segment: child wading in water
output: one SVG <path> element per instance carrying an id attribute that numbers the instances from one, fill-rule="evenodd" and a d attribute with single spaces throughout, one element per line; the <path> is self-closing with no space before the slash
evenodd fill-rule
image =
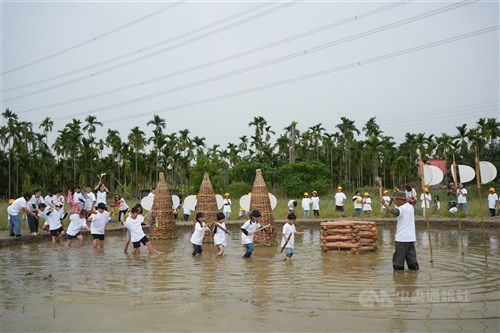
<path id="1" fill-rule="evenodd" d="M 138 211 L 138 216 L 142 218 L 141 225 L 145 225 L 144 220 L 149 217 L 150 214 L 152 214 L 152 210 L 147 213 L 147 214 L 143 216 L 142 214 L 143 212 L 143 208 L 141 204 L 139 203 L 138 203 L 133 207 L 136 208 Z M 132 239 L 131 237 L 131 233 L 130 229 L 127 229 L 127 237 L 125 241 L 124 249 L 124 253 L 127 254 L 129 245 Z M 127 215 L 126 218 L 128 217 Z"/>
<path id="2" fill-rule="evenodd" d="M 73 214 L 69 216 L 70 222 L 66 233 L 67 235 L 67 239 L 66 246 L 71 247 L 72 242 L 74 238 L 79 240 L 81 246 L 85 245 L 84 244 L 84 239 L 80 229 L 84 228 L 89 231 L 90 230 L 86 223 L 87 221 L 87 213 L 85 210 L 81 210 L 79 213 Z"/>
<path id="3" fill-rule="evenodd" d="M 106 210 L 106 205 L 103 203 L 99 203 L 97 206 L 97 213 L 91 215 L 89 219 L 91 222 L 90 228 L 93 239 L 93 248 L 97 248 L 99 244 L 99 248 L 104 248 L 105 231 L 105 226 L 108 221 L 109 214 Z"/>
<path id="4" fill-rule="evenodd" d="M 197 255 L 198 254 L 202 255 L 202 244 L 205 232 L 206 231 L 210 231 L 210 229 L 204 221 L 204 213 L 200 212 L 199 211 L 196 215 L 195 229 L 190 240 L 190 241 L 193 245 L 193 249 L 192 255 L 193 257 Z"/>
<path id="5" fill-rule="evenodd" d="M 147 247 L 151 255 L 154 253 L 154 248 L 142 229 L 142 224 L 145 218 L 140 214 L 137 205 L 131 209 L 131 213 L 123 224 L 127 227 L 131 234 L 131 240 L 133 244 L 133 249 L 132 254 L 134 255 L 138 254 L 140 247 L 141 243 Z"/>
<path id="6" fill-rule="evenodd" d="M 67 216 L 62 209 L 62 205 L 59 203 L 56 204 L 54 208 L 46 208 L 45 203 L 41 203 L 38 207 L 39 211 L 40 209 L 39 215 L 47 221 L 48 221 L 53 245 L 58 241 L 65 235 L 65 231 L 62 226 L 61 221 Z"/>
<path id="7" fill-rule="evenodd" d="M 241 236 L 242 240 L 242 244 L 245 246 L 246 250 L 245 255 L 244 253 L 243 258 L 250 258 L 254 249 L 253 238 L 254 238 L 254 234 L 261 226 L 259 222 L 261 217 L 261 213 L 257 210 L 253 210 L 250 215 L 250 219 L 244 223 L 244 224 L 241 228 L 242 233 Z"/>
<path id="8" fill-rule="evenodd" d="M 217 222 L 214 227 L 214 243 L 216 246 L 218 250 L 217 255 L 219 256 L 223 256 L 226 244 L 226 235 L 225 214 L 220 212 L 216 215 L 217 218 Z"/>
<path id="9" fill-rule="evenodd" d="M 286 255 L 283 261 L 290 261 L 293 255 L 294 245 L 294 237 L 297 233 L 297 235 L 303 235 L 303 232 L 297 232 L 294 224 L 296 220 L 296 215 L 292 213 L 287 216 L 288 221 L 284 224 L 282 234 L 281 245 L 282 249 L 284 246 Z"/>

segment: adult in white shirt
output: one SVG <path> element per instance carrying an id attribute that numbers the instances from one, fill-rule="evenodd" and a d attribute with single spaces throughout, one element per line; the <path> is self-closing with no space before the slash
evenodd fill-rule
<path id="1" fill-rule="evenodd" d="M 392 262 L 394 271 L 399 271 L 404 270 L 405 260 L 409 270 L 418 271 L 419 267 L 414 243 L 416 242 L 415 219 L 413 205 L 407 202 L 407 198 L 405 192 L 399 191 L 394 196 L 394 202 L 397 207 L 392 209 L 382 198 L 380 200 L 381 204 L 390 212 L 397 217 L 397 227 L 395 239 L 395 250 Z"/>
<path id="2" fill-rule="evenodd" d="M 28 199 L 29 201 L 31 197 L 31 193 L 26 192 L 23 196 L 17 199 L 11 204 L 8 206 L 7 211 L 9 219 L 9 232 L 10 236 L 21 237 L 21 221 L 19 215 L 22 209 L 28 216 L 36 217 L 35 213 L 31 212 L 27 205 Z"/>
<path id="3" fill-rule="evenodd" d="M 89 219 L 91 223 L 90 227 L 93 240 L 93 248 L 97 248 L 99 244 L 99 248 L 104 248 L 105 232 L 105 226 L 108 221 L 109 214 L 106 210 L 106 205 L 102 203 L 97 205 L 97 212 L 91 215 Z"/>
<path id="4" fill-rule="evenodd" d="M 307 191 L 306 193 L 305 191 L 304 196 L 301 202 L 301 206 L 303 211 L 303 217 L 306 218 L 307 218 L 309 213 L 311 202 L 312 204 L 311 198 L 310 200 L 309 195 Z"/>
<path id="5" fill-rule="evenodd" d="M 231 200 L 229 196 L 229 193 L 225 193 L 224 195 L 223 204 L 223 212 L 225 216 L 225 220 L 229 220 L 229 218 L 231 211 Z"/>
<path id="6" fill-rule="evenodd" d="M 495 192 L 495 188 L 491 187 L 489 190 L 488 201 L 488 205 L 490 213 L 490 217 L 494 217 L 496 214 L 496 210 L 498 206 L 499 200 L 498 196 Z"/>
<path id="7" fill-rule="evenodd" d="M 45 203 L 44 199 L 41 195 L 41 190 L 39 189 L 35 189 L 32 196 L 31 197 L 27 203 L 27 206 L 34 215 L 29 215 L 27 216 L 27 220 L 30 232 L 33 235 L 37 235 L 39 230 L 39 220 L 37 215 L 38 211 L 38 209 L 37 209 L 40 204 Z"/>
<path id="8" fill-rule="evenodd" d="M 424 189 L 424 193 L 421 194 L 420 199 L 422 201 L 421 206 L 423 210 L 423 216 L 425 217 L 431 206 L 432 199 L 432 195 L 429 192 L 429 190 L 426 186 Z"/>
<path id="9" fill-rule="evenodd" d="M 338 186 L 337 190 L 339 191 L 334 195 L 335 203 L 335 211 L 338 212 L 344 212 L 344 204 L 347 198 L 345 194 L 341 191 L 343 190 L 342 186 Z"/>
<path id="10" fill-rule="evenodd" d="M 204 220 L 204 213 L 200 212 L 199 211 L 196 215 L 195 229 L 190 240 L 193 246 L 193 250 L 192 255 L 193 257 L 197 255 L 197 254 L 201 255 L 202 253 L 202 245 L 204 236 L 206 231 L 210 231 L 209 227 L 207 225 Z"/>
<path id="11" fill-rule="evenodd" d="M 457 191 L 457 195 L 458 211 L 461 212 L 461 211 L 465 213 L 463 214 L 467 214 L 467 189 L 464 188 L 463 184 L 460 183 L 459 185 L 459 189 Z"/>
<path id="12" fill-rule="evenodd" d="M 242 258 L 250 258 L 254 250 L 254 246 L 253 242 L 254 234 L 261 226 L 259 222 L 260 222 L 261 216 L 260 212 L 257 210 L 253 210 L 250 214 L 250 219 L 245 222 L 241 228 L 242 234 L 241 233 L 242 244 L 246 246 L 246 251 Z"/>

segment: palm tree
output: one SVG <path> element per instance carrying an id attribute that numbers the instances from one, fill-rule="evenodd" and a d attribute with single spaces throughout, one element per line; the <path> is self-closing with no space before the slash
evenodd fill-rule
<path id="1" fill-rule="evenodd" d="M 243 154 L 244 159 L 246 157 L 246 153 L 248 149 L 248 139 L 246 135 L 239 137 L 240 142 L 241 141 L 238 146 L 240 150 Z"/>
<path id="2" fill-rule="evenodd" d="M 376 122 L 376 117 L 372 117 L 366 122 L 365 127 L 362 128 L 363 132 L 365 132 L 365 136 L 369 139 L 373 137 L 379 137 L 383 132 L 381 131 L 379 126 Z"/>
<path id="3" fill-rule="evenodd" d="M 7 121 L 7 132 L 6 139 L 8 143 L 9 147 L 8 160 L 8 194 L 9 198 L 12 198 L 11 192 L 12 178 L 11 168 L 12 168 L 11 158 L 12 152 L 12 140 L 16 131 L 18 120 L 18 116 L 8 108 L 1 114 Z"/>
<path id="4" fill-rule="evenodd" d="M 153 141 L 155 146 L 156 163 L 155 164 L 156 168 L 155 175 L 155 182 L 158 182 L 159 165 L 160 153 L 161 149 L 160 144 L 165 143 L 164 138 L 163 131 L 166 127 L 166 121 L 158 115 L 154 115 L 152 120 L 147 122 L 147 126 L 152 125 L 154 126 L 153 133 L 153 137 L 148 141 Z"/>
<path id="5" fill-rule="evenodd" d="M 48 146 L 48 132 L 51 132 L 53 128 L 54 123 L 51 119 L 50 117 L 47 117 L 40 123 L 39 128 L 43 129 L 45 136 L 46 143 L 45 141 L 46 146 Z"/>
<path id="6" fill-rule="evenodd" d="M 459 153 L 463 156 L 467 151 L 468 153 L 469 144 L 467 135 L 468 131 L 467 124 L 463 124 L 459 126 L 456 126 L 458 133 L 455 137 L 454 135 L 455 143 L 455 145 L 458 146 L 458 153 Z"/>
<path id="7" fill-rule="evenodd" d="M 343 149 L 344 153 L 343 157 L 344 161 L 344 181 L 350 182 L 351 178 L 350 174 L 351 166 L 351 154 L 352 144 L 354 140 L 354 133 L 360 134 L 360 131 L 356 128 L 354 124 L 355 122 L 345 117 L 341 117 L 341 123 L 335 126 L 340 130 L 341 136 L 340 144 Z"/>
<path id="8" fill-rule="evenodd" d="M 499 122 L 494 118 L 481 118 L 477 121 L 478 127 L 479 125 L 480 132 L 484 140 L 489 141 L 490 146 L 500 135 L 500 122 Z"/>
<path id="9" fill-rule="evenodd" d="M 319 123 L 308 128 L 311 132 L 311 137 L 312 145 L 317 148 L 316 149 L 316 159 L 319 160 L 321 146 L 323 135 L 324 130 L 325 132 L 325 128 L 322 127 L 322 123 Z"/>
<path id="10" fill-rule="evenodd" d="M 289 139 L 289 163 L 291 164 L 295 163 L 296 159 L 296 151 L 295 147 L 296 145 L 297 139 L 300 135 L 300 131 L 297 128 L 298 122 L 296 121 L 292 121 L 290 125 L 284 128 L 285 132 L 285 135 L 287 135 Z"/>
<path id="11" fill-rule="evenodd" d="M 88 148 L 90 155 L 90 182 L 93 183 L 93 175 L 94 177 L 93 166 L 94 154 L 95 150 L 93 145 L 95 141 L 93 135 L 95 134 L 96 130 L 96 126 L 98 126 L 102 127 L 103 125 L 101 122 L 97 121 L 97 117 L 93 115 L 89 115 L 85 118 L 86 124 L 83 128 L 83 130 L 88 132 L 90 140 L 89 141 L 89 150 Z"/>
<path id="12" fill-rule="evenodd" d="M 145 135 L 145 133 L 137 126 L 133 128 L 128 136 L 128 140 L 135 153 L 135 194 L 138 198 L 139 195 L 138 190 L 138 161 L 139 151 L 143 150 L 146 144 Z"/>

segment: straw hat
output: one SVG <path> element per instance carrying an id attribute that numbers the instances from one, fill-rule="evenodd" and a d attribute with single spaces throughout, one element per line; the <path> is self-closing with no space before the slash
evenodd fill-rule
<path id="1" fill-rule="evenodd" d="M 424 187 L 424 192 L 429 192 L 429 191 L 428 187 Z"/>
<path id="2" fill-rule="evenodd" d="M 224 197 L 229 197 L 229 193 L 226 192 L 224 195 Z"/>
<path id="3" fill-rule="evenodd" d="M 390 192 L 387 190 L 385 190 L 384 189 L 383 194 L 387 194 Z"/>
<path id="4" fill-rule="evenodd" d="M 495 192 L 495 188 L 491 187 L 489 190 L 489 191 L 494 193 Z"/>
<path id="5" fill-rule="evenodd" d="M 304 196 L 309 196 L 308 192 L 306 192 L 305 191 Z"/>
<path id="6" fill-rule="evenodd" d="M 369 196 L 369 193 L 368 192 L 364 192 L 364 196 Z"/>
<path id="7" fill-rule="evenodd" d="M 337 189 L 339 190 L 343 190 L 342 186 L 338 186 Z"/>

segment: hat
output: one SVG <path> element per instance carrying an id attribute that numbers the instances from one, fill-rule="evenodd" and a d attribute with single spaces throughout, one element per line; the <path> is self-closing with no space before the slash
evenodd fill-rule
<path id="1" fill-rule="evenodd" d="M 395 199 L 406 200 L 407 198 L 405 192 L 399 191 L 395 193 L 394 198 Z"/>
<path id="2" fill-rule="evenodd" d="M 309 195 L 307 191 L 306 193 L 305 191 L 304 196 L 308 196 Z"/>
<path id="3" fill-rule="evenodd" d="M 495 192 L 495 188 L 492 187 L 488 190 L 491 192 Z"/>
<path id="4" fill-rule="evenodd" d="M 14 201 L 14 199 L 9 199 L 9 200 L 8 204 L 11 205 Z"/>
<path id="5" fill-rule="evenodd" d="M 313 190 L 312 193 L 313 194 L 317 194 L 317 191 Z"/>
<path id="6" fill-rule="evenodd" d="M 338 186 L 337 188 L 338 190 L 342 190 L 343 189 L 342 186 Z"/>
<path id="7" fill-rule="evenodd" d="M 226 192 L 224 195 L 224 197 L 229 196 L 229 193 Z"/>
<path id="8" fill-rule="evenodd" d="M 384 194 L 388 194 L 390 192 L 388 190 L 384 190 L 383 192 Z"/>
<path id="9" fill-rule="evenodd" d="M 429 191 L 428 187 L 424 187 L 424 192 L 429 192 Z"/>
<path id="10" fill-rule="evenodd" d="M 364 192 L 364 196 L 369 196 L 369 193 L 368 192 Z"/>

